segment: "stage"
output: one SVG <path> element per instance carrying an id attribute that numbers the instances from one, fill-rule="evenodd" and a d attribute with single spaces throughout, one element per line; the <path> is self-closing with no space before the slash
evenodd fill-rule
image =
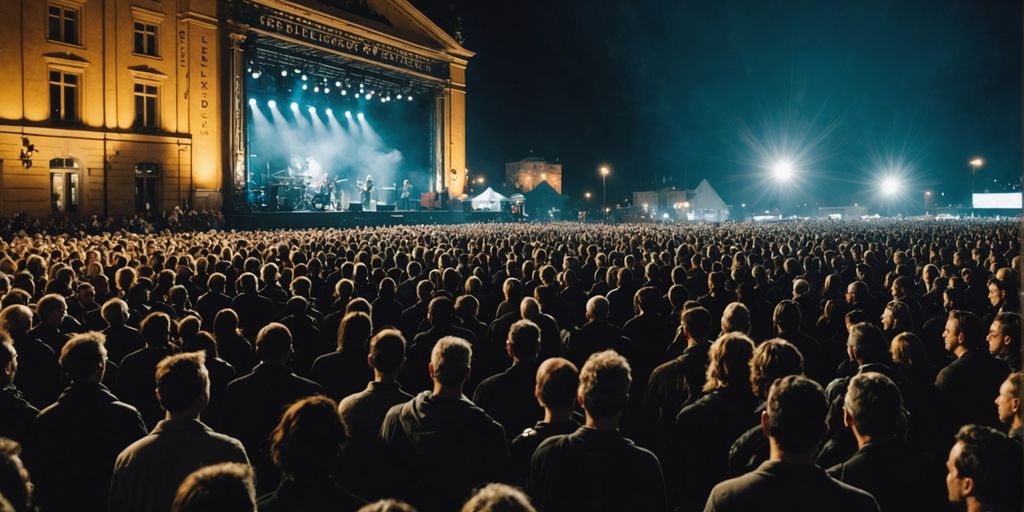
<path id="1" fill-rule="evenodd" d="M 495 222 L 500 219 L 500 212 L 423 210 L 417 211 L 362 212 L 321 212 L 313 211 L 291 212 L 256 212 L 245 214 L 226 215 L 226 224 L 228 229 L 246 230 L 275 229 L 345 228 L 429 224 L 453 224 Z"/>

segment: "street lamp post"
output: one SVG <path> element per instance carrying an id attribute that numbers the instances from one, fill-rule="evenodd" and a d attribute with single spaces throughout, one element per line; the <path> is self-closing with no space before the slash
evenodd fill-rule
<path id="1" fill-rule="evenodd" d="M 602 177 L 602 187 L 603 191 L 602 196 L 602 206 L 607 215 L 606 187 L 606 179 L 610 171 L 608 167 L 602 166 L 600 169 L 600 173 Z"/>
<path id="2" fill-rule="evenodd" d="M 972 217 L 974 216 L 973 197 L 975 190 L 975 183 L 976 173 L 978 169 L 984 165 L 984 159 L 980 157 L 975 157 L 968 162 L 972 169 L 972 192 L 971 199 L 972 213 Z"/>

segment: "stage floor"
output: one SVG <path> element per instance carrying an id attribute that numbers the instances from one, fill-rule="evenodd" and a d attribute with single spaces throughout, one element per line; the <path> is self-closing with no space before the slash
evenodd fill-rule
<path id="1" fill-rule="evenodd" d="M 419 211 L 366 212 L 319 212 L 313 211 L 291 212 L 257 212 L 246 214 L 226 215 L 227 228 L 242 230 L 276 229 L 331 228 L 343 228 L 430 224 L 450 224 L 494 222 L 500 219 L 500 212 L 473 212 L 425 210 Z"/>

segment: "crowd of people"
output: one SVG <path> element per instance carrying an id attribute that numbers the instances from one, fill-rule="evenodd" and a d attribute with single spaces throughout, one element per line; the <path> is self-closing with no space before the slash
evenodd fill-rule
<path id="1" fill-rule="evenodd" d="M 8 240 L 15 236 L 42 234 L 48 235 L 77 234 L 95 235 L 121 231 L 138 234 L 154 234 L 166 231 L 175 232 L 200 231 L 225 228 L 226 220 L 220 211 L 208 210 L 198 211 L 192 208 L 186 211 L 179 207 L 159 212 L 137 213 L 126 217 L 90 215 L 80 218 L 69 216 L 34 217 L 23 213 L 0 217 L 0 238 Z"/>
<path id="2" fill-rule="evenodd" d="M 360 511 L 765 510 L 1019 510 L 1024 409 L 1019 292 L 1020 234 L 1015 223 L 987 221 L 688 225 L 495 224 L 237 232 L 106 229 L 37 229 L 6 219 L 0 257 L 0 511 Z"/>

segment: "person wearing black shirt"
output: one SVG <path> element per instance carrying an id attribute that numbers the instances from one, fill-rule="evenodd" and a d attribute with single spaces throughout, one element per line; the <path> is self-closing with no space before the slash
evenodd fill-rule
<path id="1" fill-rule="evenodd" d="M 573 407 L 576 402 L 576 393 L 579 382 L 578 371 L 572 363 L 562 358 L 551 358 L 540 364 L 536 374 L 534 394 L 537 402 L 544 410 L 544 418 L 530 427 L 525 429 L 512 440 L 510 447 L 510 470 L 509 479 L 518 485 L 524 485 L 528 477 L 533 456 L 538 446 L 545 440 L 552 436 L 568 434 L 576 431 L 581 425 L 572 417 Z"/>
<path id="2" fill-rule="evenodd" d="M 367 351 L 372 330 L 371 317 L 363 312 L 352 312 L 345 315 L 337 331 L 337 351 L 318 357 L 313 363 L 309 378 L 322 386 L 326 394 L 333 399 L 340 400 L 365 388 L 367 383 L 373 379 L 373 373 L 367 363 Z"/>
<path id="3" fill-rule="evenodd" d="M 526 488 L 538 509 L 544 511 L 578 510 L 599 511 L 625 510 L 642 511 L 666 511 L 665 487 L 658 459 L 653 453 L 636 445 L 618 431 L 619 418 L 627 405 L 631 378 L 629 365 L 625 358 L 611 349 L 591 355 L 581 371 L 577 399 L 582 404 L 587 422 L 572 434 L 549 437 L 535 451 Z"/>
<path id="4" fill-rule="evenodd" d="M 141 335 L 147 346 L 126 356 L 122 362 L 115 388 L 115 394 L 125 402 L 137 408 L 146 423 L 148 429 L 152 429 L 163 418 L 163 411 L 153 391 L 155 384 L 155 370 L 162 359 L 173 354 L 175 349 L 170 345 L 171 319 L 165 312 L 152 312 L 140 324 Z"/>
<path id="5" fill-rule="evenodd" d="M 936 377 L 935 384 L 939 404 L 943 404 L 938 413 L 943 416 L 944 427 L 942 431 L 944 435 L 953 435 L 962 425 L 975 424 L 994 426 L 999 425 L 996 410 L 992 405 L 993 397 L 998 395 L 1000 386 L 1010 372 L 1006 363 L 992 356 L 984 344 L 984 333 L 979 318 L 972 313 L 957 310 L 950 313 L 943 333 L 946 349 L 958 358 L 941 370 Z"/>
<path id="6" fill-rule="evenodd" d="M 0 418 L 0 437 L 5 437 L 20 442 L 25 442 L 31 432 L 33 423 L 39 411 L 25 399 L 13 382 L 18 369 L 18 354 L 9 336 L 0 330 Z"/>
<path id="7" fill-rule="evenodd" d="M 713 488 L 704 508 L 704 512 L 725 512 L 759 510 L 769 507 L 776 510 L 803 512 L 830 510 L 845 512 L 878 512 L 878 505 L 870 494 L 832 478 L 814 463 L 819 442 L 824 433 L 827 404 L 824 393 L 818 384 L 804 376 L 788 376 L 776 381 L 770 389 L 766 408 L 761 417 L 761 427 L 766 431 L 770 445 L 770 460 L 763 463 L 755 470 L 738 477 L 721 482 Z"/>
<path id="8" fill-rule="evenodd" d="M 542 411 L 534 396 L 538 353 L 540 346 L 540 329 L 530 320 L 520 320 L 513 324 L 509 332 L 506 349 L 512 360 L 512 365 L 505 371 L 487 378 L 477 386 L 473 399 L 474 403 L 502 425 L 506 434 L 510 438 L 542 417 Z"/>
<path id="9" fill-rule="evenodd" d="M 1009 428 L 1008 436 L 1024 444 L 1024 372 L 1014 372 L 1009 375 L 1000 387 L 999 394 L 995 400 L 1000 423 Z"/>

